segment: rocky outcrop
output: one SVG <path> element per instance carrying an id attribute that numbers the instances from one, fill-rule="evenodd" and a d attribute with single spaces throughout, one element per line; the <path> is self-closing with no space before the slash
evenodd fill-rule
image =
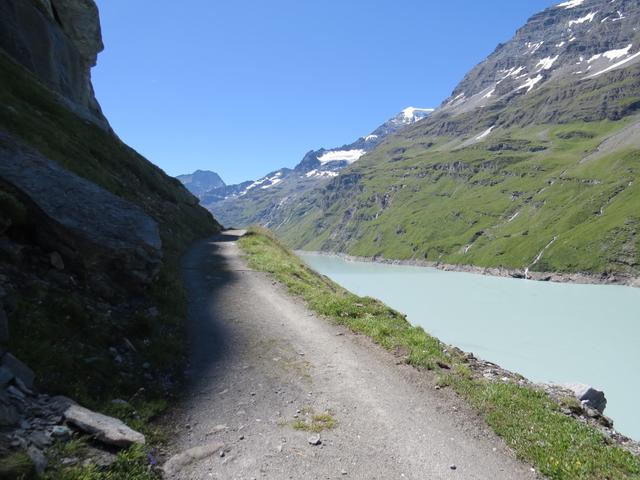
<path id="1" fill-rule="evenodd" d="M 84 270 L 108 272 L 119 280 L 125 280 L 132 286 L 149 284 L 154 278 L 159 268 L 162 255 L 158 224 L 138 207 L 118 197 L 96 185 L 66 170 L 37 152 L 0 131 L 0 182 L 13 191 L 30 210 L 29 214 L 39 217 L 39 229 L 40 243 L 54 252 L 51 262 L 54 267 L 63 270 L 65 263 L 76 264 Z"/>
<path id="2" fill-rule="evenodd" d="M 582 405 L 587 406 L 596 410 L 602 414 L 606 408 L 607 402 L 604 392 L 596 389 L 588 385 L 582 384 L 566 384 L 561 386 L 572 392 L 577 400 L 581 402 Z"/>
<path id="3" fill-rule="evenodd" d="M 59 94 L 75 112 L 105 127 L 108 125 L 95 98 L 90 75 L 90 70 L 96 63 L 98 53 L 103 49 L 98 11 L 93 0 L 3 0 L 0 4 L 0 48 L 15 60 L 36 75 L 40 81 Z"/>

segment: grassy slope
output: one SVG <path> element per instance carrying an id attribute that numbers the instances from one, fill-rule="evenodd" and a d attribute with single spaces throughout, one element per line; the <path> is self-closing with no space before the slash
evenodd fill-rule
<path id="1" fill-rule="evenodd" d="M 412 327 L 402 315 L 374 299 L 359 297 L 314 272 L 283 246 L 268 231 L 252 229 L 249 234 L 240 240 L 240 245 L 246 253 L 251 267 L 269 273 L 286 286 L 291 293 L 304 299 L 310 309 L 336 323 L 368 336 L 388 350 L 403 349 L 409 352 L 407 362 L 419 368 L 439 369 L 438 364 L 447 364 L 452 370 L 442 370 L 441 384 L 450 385 L 477 408 L 493 428 L 523 460 L 533 463 L 540 472 L 552 479 L 572 480 L 631 479 L 640 478 L 640 460 L 629 453 L 609 444 L 599 432 L 561 413 L 558 405 L 543 392 L 513 384 L 493 383 L 472 378 L 463 359 L 444 350 L 445 345 L 418 327 Z"/>
<path id="2" fill-rule="evenodd" d="M 126 145 L 114 135 L 75 115 L 26 71 L 0 52 L 0 126 L 69 170 L 138 205 L 159 223 L 163 246 L 163 268 L 159 277 L 147 294 L 147 303 L 158 305 L 159 315 L 151 319 L 144 311 L 132 311 L 122 318 L 114 319 L 89 307 L 95 300 L 89 291 L 60 291 L 37 287 L 21 292 L 14 318 L 21 319 L 11 323 L 11 350 L 37 372 L 40 387 L 49 393 L 69 395 L 87 406 L 118 416 L 134 427 L 143 430 L 152 442 L 160 436 L 147 422 L 166 406 L 164 386 L 146 380 L 141 366 L 124 376 L 113 365 L 113 359 L 104 354 L 112 346 L 123 347 L 123 338 L 127 338 L 137 350 L 136 363 L 148 361 L 154 370 L 179 372 L 182 359 L 185 304 L 178 269 L 180 256 L 193 241 L 219 231 L 220 226 L 207 211 L 199 207 L 178 181 L 170 177 Z M 149 464 L 143 451 L 134 450 L 122 454 L 124 461 L 103 472 L 93 469 L 58 470 L 55 465 L 49 475 L 53 478 L 114 478 L 136 479 L 149 477 L 146 466 L 140 470 L 139 466 Z M 133 397 L 130 407 L 116 407 L 109 402 L 114 398 L 129 398 Z M 145 393 L 134 395 L 142 385 Z M 125 472 L 124 464 L 131 465 L 131 470 Z"/>
<path id="3" fill-rule="evenodd" d="M 378 256 L 508 268 L 526 268 L 554 237 L 558 238 L 532 270 L 600 273 L 612 271 L 640 275 L 640 187 L 638 183 L 640 150 L 623 148 L 589 162 L 579 163 L 605 139 L 639 118 L 630 116 L 640 97 L 638 75 L 634 70 L 633 75 L 617 72 L 610 78 L 574 86 L 550 86 L 506 105 L 452 117 L 435 117 L 393 137 L 344 172 L 357 180 L 349 185 L 340 177 L 303 198 L 292 212 L 284 212 L 283 218 L 291 218 L 276 230 L 286 243 L 297 248 L 340 251 L 359 256 Z M 474 137 L 496 122 L 500 127 L 482 141 L 460 149 L 461 141 Z M 602 111 L 601 99 L 614 94 L 620 96 Z M 576 88 L 558 99 L 557 90 Z M 450 147 L 453 140 L 458 148 Z"/>

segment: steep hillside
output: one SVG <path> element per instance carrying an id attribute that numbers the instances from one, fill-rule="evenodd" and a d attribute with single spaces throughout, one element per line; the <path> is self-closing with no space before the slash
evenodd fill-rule
<path id="1" fill-rule="evenodd" d="M 280 210 L 294 204 L 301 195 L 327 182 L 341 171 L 381 144 L 386 137 L 425 118 L 431 113 L 432 109 L 408 107 L 367 135 L 358 139 L 350 144 L 330 149 L 321 149 L 308 152 L 294 169 L 285 168 L 272 172 L 257 180 L 212 189 L 203 193 L 195 190 L 187 185 L 200 199 L 202 204 L 211 211 L 226 226 L 244 226 L 256 223 L 270 225 Z"/>
<path id="2" fill-rule="evenodd" d="M 102 46 L 97 8 L 91 0 L 5 0 L 0 5 L 0 474 L 17 479 L 20 472 L 6 469 L 16 464 L 29 470 L 33 467 L 17 461 L 25 450 L 39 471 L 46 465 L 43 452 L 62 417 L 44 394 L 64 394 L 85 405 L 117 415 L 143 429 L 176 385 L 181 369 L 184 305 L 177 267 L 182 253 L 194 240 L 221 230 L 219 225 L 183 186 L 119 140 L 103 116 L 90 84 L 90 71 Z M 133 399 L 124 406 L 110 403 L 117 398 Z M 75 478 L 61 471 L 58 478 Z"/>
<path id="3" fill-rule="evenodd" d="M 452 94 L 429 118 L 388 138 L 373 151 L 331 181 L 300 198 L 295 205 L 281 210 L 271 223 L 289 244 L 297 248 L 346 252 L 355 255 L 507 268 L 527 271 L 587 272 L 592 274 L 637 276 L 640 272 L 640 187 L 638 183 L 640 151 L 640 34 L 636 31 L 640 16 L 640 1 L 577 0 L 552 7 L 532 17 L 510 42 L 498 46 L 495 52 L 470 72 Z"/>

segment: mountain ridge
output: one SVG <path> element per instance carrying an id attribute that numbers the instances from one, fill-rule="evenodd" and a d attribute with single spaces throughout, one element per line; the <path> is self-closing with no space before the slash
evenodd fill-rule
<path id="1" fill-rule="evenodd" d="M 639 217 L 630 206 L 639 203 L 637 160 L 640 154 L 632 132 L 638 131 L 640 104 L 640 43 L 636 25 L 640 22 L 640 2 L 585 1 L 556 5 L 533 16 L 516 34 L 465 76 L 449 98 L 425 120 L 390 136 L 368 155 L 325 184 L 301 196 L 293 207 L 282 209 L 267 224 L 293 248 L 338 252 L 363 257 L 379 257 L 525 271 L 615 273 L 638 276 L 640 268 Z"/>
<path id="2" fill-rule="evenodd" d="M 328 149 L 323 148 L 308 151 L 294 168 L 283 168 L 273 171 L 254 181 L 248 181 L 233 185 L 226 185 L 203 192 L 196 190 L 191 190 L 200 200 L 202 205 L 209 209 L 224 225 L 237 227 L 257 223 L 267 223 L 275 210 L 290 202 L 294 202 L 298 196 L 333 177 L 337 176 L 339 172 L 357 161 L 368 152 L 374 149 L 388 136 L 422 120 L 432 113 L 433 109 L 425 108 L 407 107 L 375 129 L 370 134 L 360 137 L 352 143 Z"/>

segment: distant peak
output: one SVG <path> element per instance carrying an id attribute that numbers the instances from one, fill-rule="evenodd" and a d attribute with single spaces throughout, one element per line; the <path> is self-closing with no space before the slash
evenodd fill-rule
<path id="1" fill-rule="evenodd" d="M 414 123 L 424 118 L 435 110 L 431 108 L 424 108 L 408 107 L 403 110 L 397 115 L 396 119 L 403 123 L 407 124 Z"/>

